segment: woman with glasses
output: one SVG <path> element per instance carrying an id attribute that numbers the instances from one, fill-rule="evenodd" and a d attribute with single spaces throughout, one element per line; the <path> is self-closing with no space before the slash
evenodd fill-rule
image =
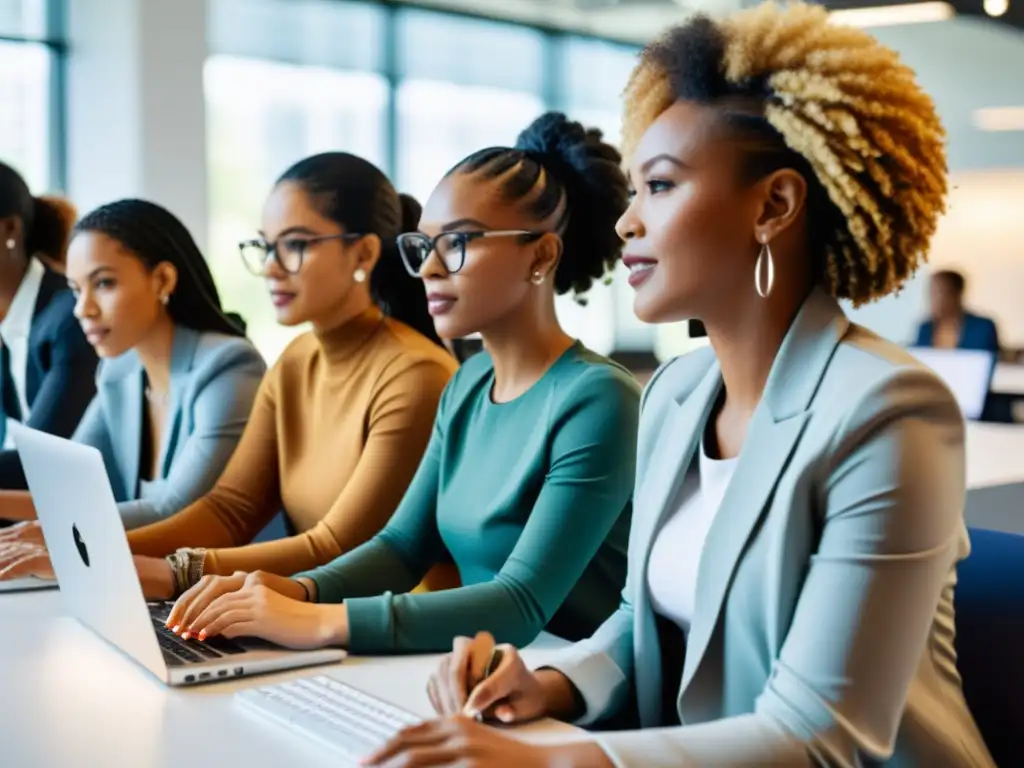
<path id="1" fill-rule="evenodd" d="M 369 540 L 391 518 L 427 446 L 440 395 L 458 364 L 440 344 L 432 328 L 421 283 L 408 275 L 397 252 L 396 236 L 418 224 L 419 204 L 397 193 L 383 173 L 363 159 L 339 152 L 308 157 L 284 172 L 266 200 L 259 237 L 240 244 L 246 266 L 264 280 L 281 325 L 312 324 L 312 330 L 295 338 L 263 380 L 237 450 L 210 492 L 167 520 L 131 531 L 129 541 L 148 598 L 171 598 L 212 575 L 257 570 L 286 574 L 321 565 Z M 274 541 L 252 542 L 281 510 L 295 535 Z"/>
<path id="2" fill-rule="evenodd" d="M 88 342 L 103 361 L 97 377 L 97 393 L 71 439 L 100 450 L 127 529 L 168 518 L 209 491 L 236 448 L 265 369 L 262 357 L 245 337 L 241 324 L 225 315 L 208 265 L 185 226 L 169 211 L 151 202 L 129 199 L 104 205 L 82 218 L 74 228 L 64 267 L 66 282 L 75 298 L 74 313 Z M 0 543 L 0 572 L 11 578 L 49 569 L 37 523 L 7 530 L 7 552 Z M 36 517 L 28 491 L 5 492 L 6 507 L 24 521 Z"/>
<path id="3" fill-rule="evenodd" d="M 408 271 L 423 279 L 434 324 L 442 338 L 457 338 L 479 331 L 486 349 L 466 361 L 445 392 L 424 460 L 390 523 L 372 540 L 324 566 L 289 579 L 264 573 L 228 577 L 190 592 L 175 606 L 169 625 L 201 639 L 215 634 L 260 636 L 289 646 L 344 645 L 359 653 L 425 652 L 449 648 L 453 636 L 487 629 L 510 642 L 530 643 L 543 628 L 570 639 L 587 635 L 615 610 L 624 581 L 640 388 L 628 372 L 585 348 L 562 330 L 555 313 L 555 293 L 584 292 L 618 262 L 621 245 L 613 226 L 627 206 L 627 190 L 617 151 L 601 141 L 601 135 L 557 114 L 546 114 L 522 133 L 515 147 L 486 148 L 461 161 L 440 183 L 427 202 L 419 232 L 401 235 L 398 242 Z M 409 593 L 429 568 L 451 554 L 463 585 L 442 593 Z"/>

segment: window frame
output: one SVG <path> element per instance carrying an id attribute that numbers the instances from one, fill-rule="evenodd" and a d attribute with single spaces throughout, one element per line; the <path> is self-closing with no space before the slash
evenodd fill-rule
<path id="1" fill-rule="evenodd" d="M 45 19 L 43 36 L 0 32 L 0 42 L 17 45 L 32 45 L 44 47 L 50 59 L 50 68 L 47 97 L 49 118 L 46 137 L 49 175 L 45 182 L 47 190 L 58 191 L 64 189 L 67 181 L 67 156 L 65 139 L 67 126 L 66 93 L 67 71 L 66 9 L 64 0 L 43 0 Z"/>

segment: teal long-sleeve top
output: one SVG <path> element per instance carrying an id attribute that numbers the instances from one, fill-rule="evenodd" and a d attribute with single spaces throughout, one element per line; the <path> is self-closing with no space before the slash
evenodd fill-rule
<path id="1" fill-rule="evenodd" d="M 363 653 L 448 651 L 454 637 L 488 630 L 501 642 L 526 645 L 545 629 L 570 640 L 588 636 L 617 608 L 624 583 L 635 466 L 640 387 L 626 370 L 577 343 L 568 349 L 528 391 L 508 403 L 492 402 L 493 364 L 485 351 L 469 359 L 449 383 L 441 399 L 431 440 L 415 477 L 389 524 L 374 539 L 317 569 L 296 575 L 314 580 L 319 602 L 345 602 L 350 626 L 350 651 Z M 462 587 L 439 592 L 410 593 L 432 566 L 451 557 L 460 572 Z"/>

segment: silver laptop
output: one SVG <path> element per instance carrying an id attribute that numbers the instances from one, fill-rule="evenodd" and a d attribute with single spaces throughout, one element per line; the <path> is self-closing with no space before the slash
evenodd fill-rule
<path id="1" fill-rule="evenodd" d="M 187 685 L 339 661 L 347 654 L 342 650 L 291 651 L 260 640 L 212 638 L 204 642 L 182 640 L 163 626 L 171 603 L 146 603 L 101 455 L 96 449 L 18 425 L 14 437 L 67 612 L 169 685 Z"/>
<path id="2" fill-rule="evenodd" d="M 994 353 L 980 350 L 950 349 L 940 349 L 925 347 L 910 347 L 909 351 L 943 380 L 956 399 L 965 418 L 969 420 L 981 419 L 996 363 Z"/>

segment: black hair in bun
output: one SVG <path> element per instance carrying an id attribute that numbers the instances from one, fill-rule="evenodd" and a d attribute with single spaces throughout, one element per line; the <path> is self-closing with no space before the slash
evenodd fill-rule
<path id="1" fill-rule="evenodd" d="M 628 182 L 621 168 L 621 156 L 615 148 L 603 141 L 601 131 L 570 120 L 562 113 L 548 112 L 538 118 L 520 134 L 514 147 L 491 147 L 472 154 L 448 172 L 480 173 L 486 178 L 502 177 L 503 192 L 510 202 L 523 202 L 529 214 L 539 221 L 547 221 L 560 210 L 555 229 L 563 239 L 563 254 L 555 275 L 555 288 L 560 295 L 572 291 L 579 296 L 610 271 L 621 256 L 622 243 L 615 231 L 615 224 L 628 207 Z"/>

